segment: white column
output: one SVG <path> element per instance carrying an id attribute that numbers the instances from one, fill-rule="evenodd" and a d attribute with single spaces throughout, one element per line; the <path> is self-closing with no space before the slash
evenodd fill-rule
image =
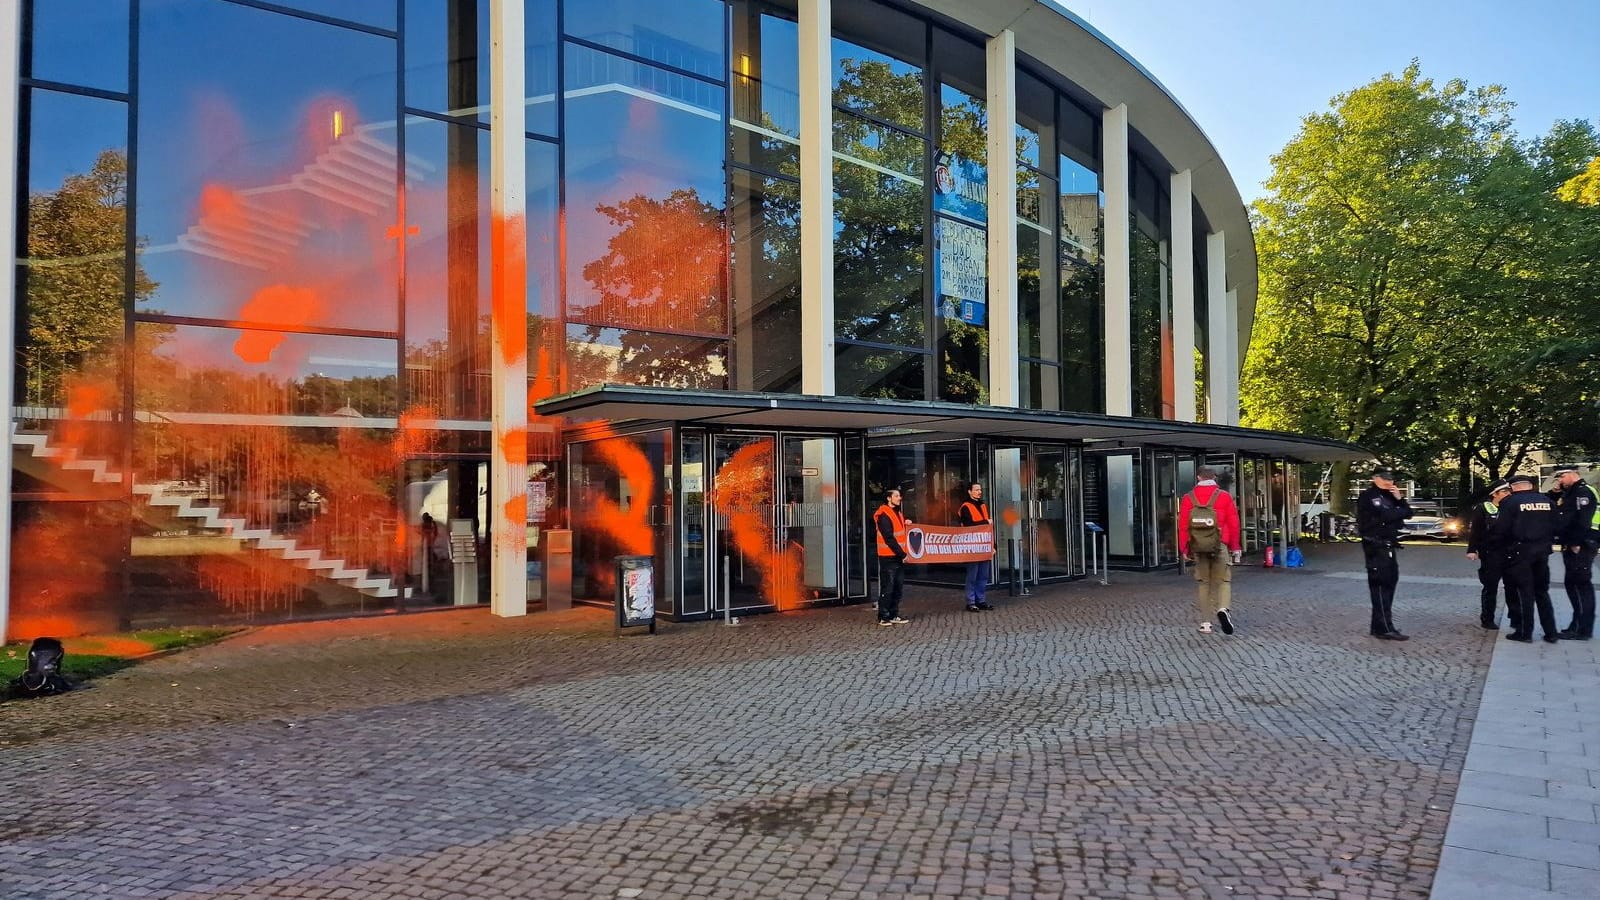
<path id="1" fill-rule="evenodd" d="M 491 336 L 492 436 L 490 507 L 491 552 L 490 565 L 491 613 L 498 616 L 519 616 L 527 614 L 526 558 L 528 417 L 526 276 L 526 164 L 523 0 L 491 0 Z"/>
<path id="2" fill-rule="evenodd" d="M 1019 404 L 1019 353 L 1017 293 L 1018 284 L 1016 210 L 1017 206 L 1016 159 L 1015 33 L 1005 29 L 987 41 L 987 204 L 989 405 L 1015 407 Z"/>
<path id="3" fill-rule="evenodd" d="M 1196 383 L 1194 370 L 1195 322 L 1195 279 L 1193 246 L 1192 175 L 1188 169 L 1171 175 L 1171 256 L 1173 295 L 1173 354 L 1176 419 L 1192 423 L 1197 418 Z"/>
<path id="4" fill-rule="evenodd" d="M 13 418 L 15 341 L 14 326 L 15 294 L 16 202 L 20 135 L 18 129 L 20 25 L 20 2 L 0 3 L 0 258 L 5 262 L 0 271 L 0 355 L 0 410 L 6 418 L 7 444 L 11 443 L 15 423 Z M 9 627 L 11 569 L 12 467 L 9 461 L 0 466 L 0 644 L 4 643 Z"/>
<path id="5" fill-rule="evenodd" d="M 1128 111 L 1125 103 L 1105 110 L 1103 118 L 1103 189 L 1105 194 L 1104 255 L 1105 412 L 1110 415 L 1132 415 L 1131 332 L 1130 201 L 1128 131 Z"/>
<path id="6" fill-rule="evenodd" d="M 1206 351 L 1210 375 L 1208 390 L 1208 418 L 1212 424 L 1229 424 L 1228 410 L 1230 401 L 1228 350 L 1229 344 L 1227 337 L 1229 318 L 1226 307 L 1228 302 L 1226 287 L 1226 249 L 1225 236 L 1221 231 L 1207 234 L 1206 244 L 1207 276 L 1206 292 L 1208 317 L 1208 338 Z"/>
<path id="7" fill-rule="evenodd" d="M 800 0 L 798 13 L 799 57 L 801 239 L 800 264 L 802 287 L 802 393 L 830 397 L 835 393 L 834 270 L 831 83 L 831 0 Z"/>
<path id="8" fill-rule="evenodd" d="M 1224 307 L 1226 316 L 1225 336 L 1227 345 L 1226 358 L 1225 383 L 1227 401 L 1224 424 L 1238 425 L 1240 400 L 1239 383 L 1241 368 L 1240 351 L 1238 337 L 1238 289 L 1228 289 L 1225 295 Z"/>

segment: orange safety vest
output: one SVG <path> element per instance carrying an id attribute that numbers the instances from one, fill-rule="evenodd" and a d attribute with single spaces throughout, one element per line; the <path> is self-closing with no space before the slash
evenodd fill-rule
<path id="1" fill-rule="evenodd" d="M 974 521 L 973 525 L 985 525 L 991 523 L 986 504 L 976 504 L 969 500 L 963 503 L 962 510 L 970 510 L 969 515 Z"/>
<path id="2" fill-rule="evenodd" d="M 908 551 L 909 535 L 909 529 L 905 518 L 901 512 L 885 503 L 874 514 L 874 531 L 877 541 L 877 553 L 879 557 L 894 557 L 895 553 L 883 536 L 877 525 L 878 517 L 887 514 L 891 517 L 893 534 L 902 551 Z"/>

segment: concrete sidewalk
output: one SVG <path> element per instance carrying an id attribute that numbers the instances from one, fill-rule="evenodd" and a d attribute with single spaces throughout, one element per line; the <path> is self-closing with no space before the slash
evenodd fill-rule
<path id="1" fill-rule="evenodd" d="M 1559 896 L 1600 897 L 1600 641 L 1520 644 L 1501 641 L 1495 648 L 1432 893 L 1433 900 Z M 1557 595 L 1558 619 L 1567 620 L 1566 599 Z"/>

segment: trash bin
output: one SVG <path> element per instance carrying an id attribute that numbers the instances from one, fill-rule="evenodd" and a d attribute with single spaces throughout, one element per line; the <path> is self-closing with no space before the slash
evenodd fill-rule
<path id="1" fill-rule="evenodd" d="M 542 569 L 543 585 L 542 592 L 546 611 L 571 609 L 572 602 L 572 531 L 568 529 L 551 529 L 543 532 L 542 549 Z"/>

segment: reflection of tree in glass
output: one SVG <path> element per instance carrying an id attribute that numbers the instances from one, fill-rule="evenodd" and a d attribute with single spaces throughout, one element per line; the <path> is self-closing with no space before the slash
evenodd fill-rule
<path id="1" fill-rule="evenodd" d="M 837 114 L 834 123 L 834 149 L 880 169 L 839 160 L 834 167 L 836 229 L 835 242 L 835 313 L 838 337 L 921 349 L 924 345 L 924 186 L 880 171 L 884 169 L 922 180 L 924 140 L 847 114 Z M 869 110 L 888 120 L 922 122 L 924 98 L 922 81 L 918 73 L 895 74 L 886 62 L 844 59 L 834 101 L 846 107 Z M 840 381 L 860 380 L 841 373 Z"/>
<path id="2" fill-rule="evenodd" d="M 703 201 L 695 189 L 677 189 L 660 201 L 640 194 L 616 204 L 595 207 L 615 228 L 605 255 L 585 265 L 583 274 L 599 295 L 598 304 L 573 310 L 572 319 L 583 323 L 591 346 L 572 353 L 574 382 L 588 369 L 607 368 L 607 380 L 684 387 L 721 387 L 726 383 L 725 349 L 720 340 L 686 340 L 680 334 L 719 335 L 727 333 L 725 302 L 727 243 L 720 206 Z M 612 329 L 620 329 L 620 348 L 609 366 L 602 361 L 607 353 L 596 344 Z"/>
<path id="3" fill-rule="evenodd" d="M 24 402 L 35 406 L 60 406 L 65 381 L 73 374 L 95 371 L 108 380 L 115 378 L 116 352 L 123 336 L 127 209 L 127 160 L 122 150 L 103 150 L 88 173 L 68 176 L 56 191 L 35 193 L 28 198 L 26 300 L 28 312 L 27 331 L 19 351 L 25 373 Z M 136 265 L 134 293 L 139 300 L 152 295 L 157 285 Z"/>

